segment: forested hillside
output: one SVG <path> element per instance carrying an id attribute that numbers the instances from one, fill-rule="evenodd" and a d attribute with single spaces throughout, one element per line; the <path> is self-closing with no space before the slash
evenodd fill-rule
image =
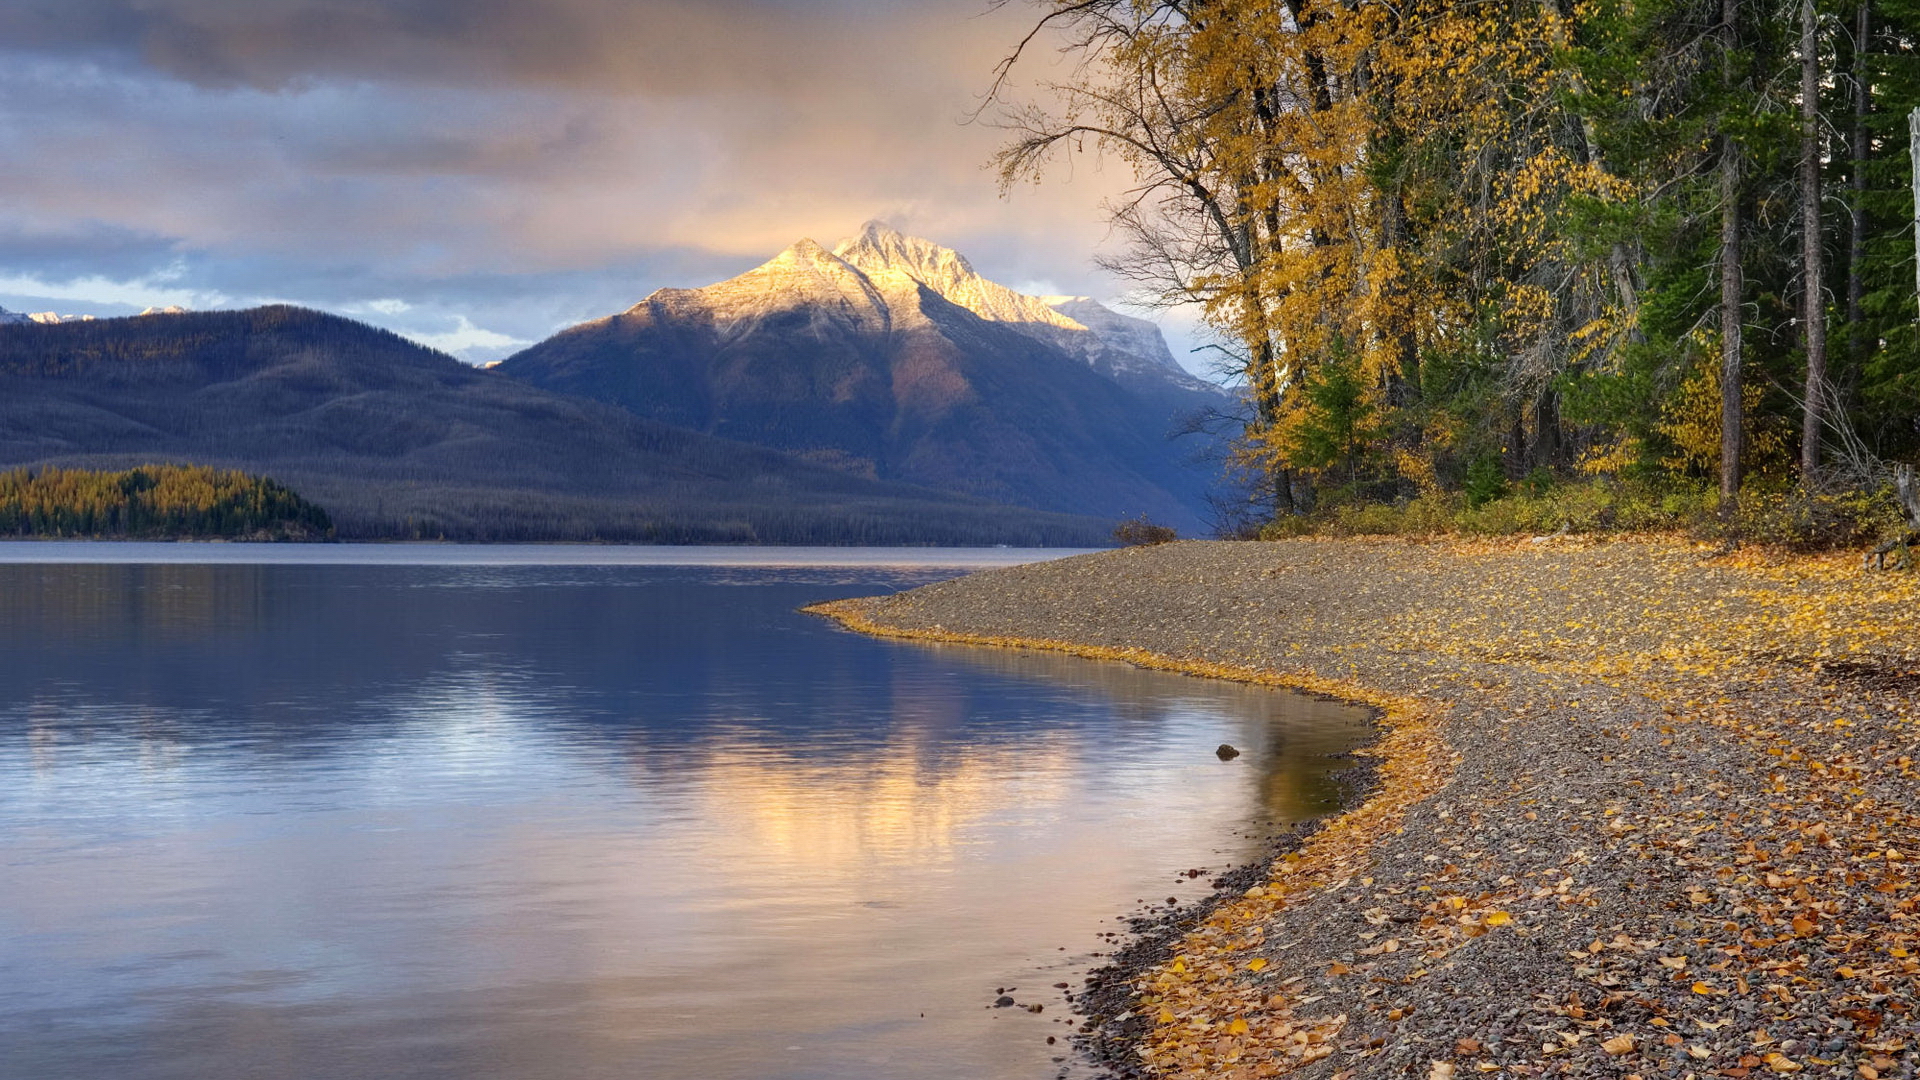
<path id="1" fill-rule="evenodd" d="M 272 476 L 326 510 L 342 538 L 809 543 L 1097 544 L 1105 540 L 1112 523 L 1026 510 L 861 477 L 631 415 L 621 409 L 531 387 L 347 319 L 288 306 L 244 311 L 162 315 L 51 325 L 0 326 L 0 465 L 124 469 L 154 461 L 190 463 Z"/>
<path id="2" fill-rule="evenodd" d="M 18 469 L 0 474 L 0 536 L 59 538 L 203 538 L 303 540 L 325 539 L 334 531 L 326 513 L 270 479 L 206 467 L 151 465 L 118 472 L 64 469 Z"/>
<path id="3" fill-rule="evenodd" d="M 998 89 L 1016 134 L 999 161 L 1008 183 L 1033 177 L 1071 148 L 1101 146 L 1133 165 L 1140 187 L 1117 205 L 1116 226 L 1133 242 L 1122 268 L 1169 303 L 1198 303 L 1243 377 L 1251 403 L 1241 449 L 1265 514 L 1370 502 L 1480 507 L 1523 491 L 1536 500 L 1575 482 L 1596 498 L 1700 507 L 1731 523 L 1753 507 L 1770 506 L 1811 526 L 1873 505 L 1898 463 L 1920 454 L 1920 366 L 1906 113 L 1920 101 L 1920 10 L 1907 0 L 1833 0 L 1780 5 L 1738 0 L 1519 0 L 1486 4 L 1311 2 L 1042 2 L 1044 24 L 1083 59 L 1059 108 L 1026 108 Z"/>

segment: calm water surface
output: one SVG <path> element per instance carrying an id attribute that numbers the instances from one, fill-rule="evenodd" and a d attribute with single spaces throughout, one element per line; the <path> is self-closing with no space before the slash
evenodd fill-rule
<path id="1" fill-rule="evenodd" d="M 1078 983 L 1139 900 L 1201 895 L 1178 871 L 1245 862 L 1274 828 L 1330 807 L 1332 758 L 1364 733 L 1361 711 L 1303 698 L 1064 658 L 870 641 L 793 610 L 806 602 L 906 587 L 1021 554 L 871 553 L 812 568 L 724 556 L 732 565 L 661 566 L 659 549 L 552 549 L 362 548 L 254 565 L 238 545 L 204 557 L 102 544 L 59 556 L 55 545 L 0 545 L 0 668 L 0 1076 L 12 1079 L 507 1078 L 1034 1080 L 1084 1071 L 1063 1054 L 1071 1024 L 1056 982 Z M 987 1008 L 1002 985 L 1046 1012 Z M 1211 753 L 1224 740 L 1247 752 L 1229 763 Z"/>

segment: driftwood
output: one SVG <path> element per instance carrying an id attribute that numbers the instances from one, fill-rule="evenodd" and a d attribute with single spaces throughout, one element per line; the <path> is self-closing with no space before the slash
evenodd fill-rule
<path id="1" fill-rule="evenodd" d="M 1920 543 L 1920 486 L 1916 486 L 1913 465 L 1900 465 L 1895 469 L 1896 492 L 1906 515 L 1906 520 L 1900 533 L 1867 553 L 1863 563 L 1863 570 L 1887 570 L 1887 555 L 1896 553 L 1894 563 L 1896 569 L 1907 569 L 1913 566 L 1913 548 Z"/>

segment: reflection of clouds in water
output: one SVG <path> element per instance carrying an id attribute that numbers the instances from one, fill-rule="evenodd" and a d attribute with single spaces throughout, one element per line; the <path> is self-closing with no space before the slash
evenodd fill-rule
<path id="1" fill-rule="evenodd" d="M 685 821 L 719 823 L 706 852 L 720 866 L 748 863 L 789 876 L 855 882 L 861 873 L 891 864 L 948 865 L 980 829 L 996 819 L 1046 812 L 1073 801 L 1079 788 L 1077 739 L 1071 734 L 1039 734 L 1026 744 L 938 749 L 924 747 L 909 728 L 888 746 L 829 757 L 805 756 L 757 745 L 751 736 L 719 744 L 699 754 L 658 763 L 639 756 L 632 766 L 644 788 L 661 788 L 661 767 L 682 772 L 665 783 L 684 800 Z"/>
<path id="2" fill-rule="evenodd" d="M 84 595 L 44 600 L 84 614 L 55 642 L 0 613 L 15 665 L 0 668 L 1 918 L 30 932 L 0 938 L 0 970 L 33 975 L 0 988 L 0 1043 L 42 1055 L 44 1075 L 395 1075 L 428 1051 L 462 1077 L 645 1075 L 712 1080 L 798 1076 L 988 1078 L 1041 1075 L 1048 1062 L 1038 1036 L 1052 1018 L 980 1010 L 982 986 L 1077 978 L 1070 959 L 1132 897 L 1169 895 L 1172 871 L 1251 852 L 1228 833 L 1303 804 L 1319 787 L 1322 742 L 1345 746 L 1353 718 L 1295 698 L 1061 657 L 875 643 L 791 612 L 820 586 L 708 589 L 766 581 L 764 574 L 570 569 L 288 569 L 169 581 L 222 590 L 238 611 L 187 594 L 103 618 Z M 112 578 L 47 582 L 52 591 L 117 587 Z M 1212 757 L 1220 740 L 1248 751 L 1232 764 Z M 812 1072 L 781 1069 L 798 1043 Z"/>

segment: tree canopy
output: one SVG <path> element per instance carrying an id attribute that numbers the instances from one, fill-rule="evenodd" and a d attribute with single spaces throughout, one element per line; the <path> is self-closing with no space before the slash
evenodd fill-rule
<path id="1" fill-rule="evenodd" d="M 1264 508 L 1281 515 L 1320 501 L 1405 501 L 1433 491 L 1461 492 L 1494 467 L 1510 482 L 1556 483 L 1581 478 L 1713 491 L 1723 513 L 1755 491 L 1813 497 L 1885 487 L 1894 463 L 1920 454 L 1920 371 L 1906 113 L 1920 101 L 1920 10 L 1909 0 L 1411 0 L 1041 0 L 1038 29 L 1005 64 L 994 93 L 1010 103 L 1022 51 L 1057 42 L 1079 62 L 1035 104 L 1005 109 L 1012 135 L 997 161 L 1007 184 L 1038 178 L 1058 154 L 1094 150 L 1123 158 L 1139 182 L 1109 210 L 1128 246 L 1109 263 L 1155 302 L 1198 304 L 1248 396 L 1241 451 Z"/>

